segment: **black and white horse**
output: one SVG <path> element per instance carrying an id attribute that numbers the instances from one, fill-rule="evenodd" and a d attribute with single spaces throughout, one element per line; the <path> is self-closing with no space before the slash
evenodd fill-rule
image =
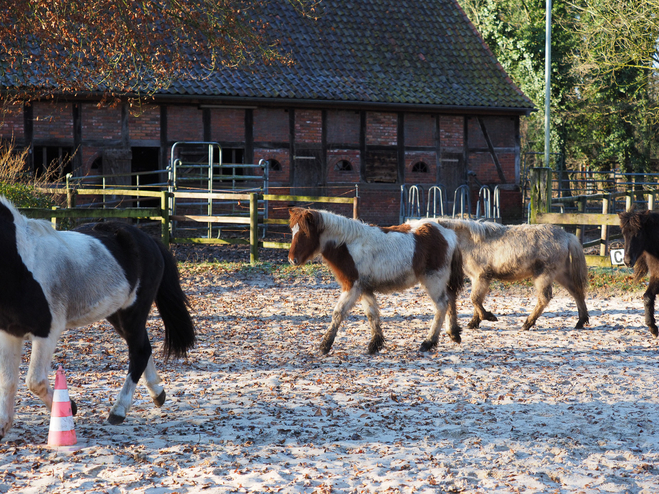
<path id="1" fill-rule="evenodd" d="M 64 329 L 87 325 L 106 318 L 128 343 L 129 357 L 128 375 L 107 420 L 112 424 L 119 424 L 124 420 L 131 405 L 137 382 L 143 375 L 149 393 L 157 407 L 162 405 L 166 397 L 153 361 L 151 345 L 146 330 L 147 317 L 155 300 L 165 327 L 164 355 L 184 358 L 195 343 L 194 326 L 187 307 L 188 301 L 181 288 L 175 260 L 163 244 L 133 226 L 117 222 L 98 223 L 82 226 L 75 231 L 56 231 L 48 221 L 25 218 L 6 198 L 0 197 L 0 439 L 5 436 L 12 425 L 23 339 L 32 339 L 32 351 L 26 380 L 28 387 L 51 409 L 53 392 L 48 380 L 52 357 L 59 338 Z"/>

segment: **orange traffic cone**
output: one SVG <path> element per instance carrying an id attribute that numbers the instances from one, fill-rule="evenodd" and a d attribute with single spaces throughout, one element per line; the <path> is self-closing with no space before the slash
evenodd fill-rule
<path id="1" fill-rule="evenodd" d="M 61 365 L 59 365 L 56 375 L 48 439 L 48 446 L 69 446 L 77 444 L 77 439 L 75 431 L 71 405 L 66 382 L 64 371 Z"/>

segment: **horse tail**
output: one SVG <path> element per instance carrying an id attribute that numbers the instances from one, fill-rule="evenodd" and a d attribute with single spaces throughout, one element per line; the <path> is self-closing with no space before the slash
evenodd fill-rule
<path id="1" fill-rule="evenodd" d="M 163 351 L 166 360 L 172 356 L 186 358 L 188 350 L 194 346 L 196 339 L 194 325 L 188 309 L 189 301 L 181 286 L 176 262 L 172 254 L 161 242 L 157 242 L 164 259 L 164 273 L 155 298 L 155 302 L 164 324 L 165 330 L 165 339 Z"/>
<path id="2" fill-rule="evenodd" d="M 582 299 L 584 299 L 588 285 L 588 270 L 582 246 L 579 241 L 574 235 L 570 235 L 568 242 L 568 251 L 569 255 L 568 266 L 569 276 L 573 283 L 577 295 Z"/>
<path id="3" fill-rule="evenodd" d="M 456 297 L 464 287 L 464 277 L 462 253 L 459 247 L 456 245 L 452 256 L 450 269 L 451 269 L 449 280 L 447 287 L 448 291 L 454 296 Z"/>

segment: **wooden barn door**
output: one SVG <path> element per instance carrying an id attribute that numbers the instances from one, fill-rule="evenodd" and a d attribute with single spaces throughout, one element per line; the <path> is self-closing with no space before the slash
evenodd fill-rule
<path id="1" fill-rule="evenodd" d="M 293 195 L 316 196 L 322 195 L 322 186 L 324 182 L 323 176 L 322 155 L 322 150 L 307 149 L 309 150 L 296 150 L 293 160 Z"/>

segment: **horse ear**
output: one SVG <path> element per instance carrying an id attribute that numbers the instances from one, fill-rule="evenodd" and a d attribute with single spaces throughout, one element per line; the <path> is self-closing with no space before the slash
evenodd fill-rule
<path id="1" fill-rule="evenodd" d="M 641 224 L 645 224 L 651 217 L 651 212 L 647 210 L 639 214 Z"/>

